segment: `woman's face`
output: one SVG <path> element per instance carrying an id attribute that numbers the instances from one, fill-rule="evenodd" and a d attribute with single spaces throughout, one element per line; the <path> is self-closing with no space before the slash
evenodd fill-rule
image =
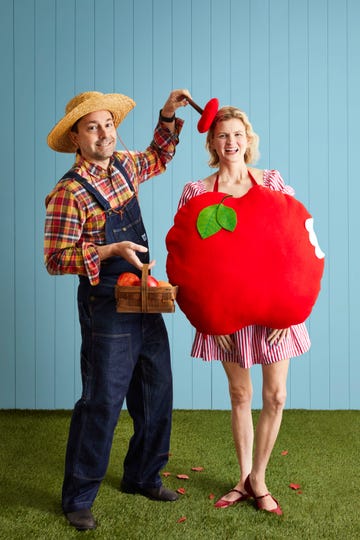
<path id="1" fill-rule="evenodd" d="M 248 138 L 247 138 L 245 126 L 241 120 L 237 118 L 232 118 L 232 119 L 221 121 L 216 124 L 212 141 L 212 149 L 215 150 L 219 158 L 220 163 L 231 162 L 231 163 L 238 162 L 244 162 L 244 156 L 248 146 Z"/>

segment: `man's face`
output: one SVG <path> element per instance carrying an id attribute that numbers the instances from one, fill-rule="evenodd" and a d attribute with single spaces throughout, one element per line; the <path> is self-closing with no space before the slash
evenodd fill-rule
<path id="1" fill-rule="evenodd" d="M 80 150 L 82 157 L 88 161 L 107 169 L 110 159 L 116 147 L 116 131 L 111 113 L 108 111 L 104 110 L 90 113 L 80 119 L 77 124 L 77 132 L 71 132 L 71 137 L 73 142 Z"/>

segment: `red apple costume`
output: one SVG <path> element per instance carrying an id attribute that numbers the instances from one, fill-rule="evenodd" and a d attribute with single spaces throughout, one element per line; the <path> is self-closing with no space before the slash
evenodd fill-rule
<path id="1" fill-rule="evenodd" d="M 252 324 L 246 323 L 246 318 L 242 319 L 236 315 L 237 305 L 243 303 L 235 295 L 234 302 L 226 298 L 222 305 L 215 296 L 211 296 L 213 287 L 206 286 L 205 289 L 209 294 L 207 310 L 212 313 L 217 311 L 215 318 L 205 322 L 205 315 L 200 314 L 198 318 L 195 306 L 198 299 L 194 299 L 194 304 L 188 312 L 188 304 L 192 302 L 191 295 L 184 299 L 185 310 L 181 304 L 181 284 L 179 290 L 179 305 L 197 330 L 191 352 L 191 356 L 201 358 L 206 361 L 215 360 L 237 362 L 241 367 L 248 368 L 255 364 L 270 364 L 286 358 L 298 356 L 309 350 L 310 342 L 307 330 L 303 322 L 291 325 L 289 336 L 280 343 L 271 345 L 266 341 L 271 329 L 263 324 Z M 307 280 L 311 287 L 314 280 L 313 300 L 304 299 L 304 305 L 299 313 L 295 312 L 288 315 L 288 309 L 278 309 L 273 315 L 275 324 L 272 328 L 286 328 L 287 317 L 293 317 L 289 320 L 304 321 L 309 314 L 320 288 L 320 281 L 323 270 L 323 255 L 320 251 L 314 259 L 314 273 L 309 274 L 315 278 Z M 249 268 L 249 261 L 241 259 L 241 248 L 234 257 L 229 259 L 229 251 L 225 241 L 223 254 L 218 252 L 210 254 L 213 262 L 205 268 L 198 264 L 194 266 L 198 274 L 197 282 L 209 280 L 209 270 L 213 271 L 213 267 L 217 265 L 219 260 L 223 260 L 230 277 L 227 286 L 230 291 L 233 284 L 237 282 L 236 265 L 241 264 L 244 268 Z M 179 284 L 176 276 L 181 255 L 186 251 L 186 258 L 188 254 L 187 246 L 183 244 L 183 250 L 179 250 L 176 236 L 181 220 L 181 211 L 179 221 L 176 216 L 174 226 L 167 235 L 167 245 L 169 253 L 167 263 L 167 268 L 170 281 L 174 284 Z M 272 273 L 274 264 L 266 265 L 255 264 L 250 270 L 251 275 L 257 285 L 253 291 L 260 294 L 258 302 L 262 302 L 261 286 L 266 285 L 266 290 L 271 290 L 271 284 L 282 280 Z M 189 200 L 208 193 L 210 205 L 212 196 L 216 203 L 220 203 L 224 194 L 210 194 L 205 187 L 204 182 L 200 180 L 186 184 L 179 202 L 179 211 Z M 275 170 L 265 170 L 263 174 L 263 183 L 265 188 L 285 194 L 284 200 L 286 205 L 290 195 L 294 195 L 294 191 L 290 186 L 286 186 L 279 172 Z M 235 346 L 231 352 L 227 352 L 218 347 L 212 334 L 232 334 Z M 301 203 L 295 202 L 295 212 L 304 212 L 306 218 L 311 217 L 304 208 L 297 208 Z M 236 198 L 226 200 L 225 204 L 237 205 Z M 275 214 L 272 226 L 276 236 L 277 217 Z M 256 302 L 244 299 L 246 306 L 251 308 Z M 248 243 L 256 258 L 256 240 L 252 245 Z M 307 260 L 313 256 L 306 256 L 299 266 L 306 265 Z M 265 312 L 268 306 L 265 304 L 260 307 L 260 312 Z M 286 265 L 282 265 L 279 273 L 286 272 Z M 289 250 L 290 239 L 285 250 L 285 257 Z M 233 234 L 226 231 L 221 231 L 215 234 Z M 267 242 L 263 249 L 258 250 L 261 254 L 267 248 Z M 275 211 L 279 201 L 275 201 Z M 192 263 L 191 255 L 187 262 Z M 233 325 L 240 320 L 238 327 Z M 190 241 L 190 253 L 193 246 Z M 198 204 L 201 199 L 197 198 L 196 204 Z M 235 272 L 232 279 L 231 271 Z M 204 258 L 210 258 L 207 253 Z M 297 304 L 302 304 L 301 298 Z M 300 273 L 298 280 L 302 280 Z M 288 213 L 291 219 L 292 212 Z M 232 312 L 235 314 L 232 321 Z M 284 203 L 280 200 L 280 206 Z M 306 245 L 303 249 L 309 249 Z M 267 194 L 265 189 L 265 200 Z M 305 221 L 312 221 L 310 218 Z M 230 255 L 234 255 L 233 250 Z M 248 253 L 244 249 L 243 253 Z M 292 279 L 290 275 L 288 281 Z M 244 197 L 248 196 L 250 191 Z M 272 235 L 270 230 L 270 239 Z"/>

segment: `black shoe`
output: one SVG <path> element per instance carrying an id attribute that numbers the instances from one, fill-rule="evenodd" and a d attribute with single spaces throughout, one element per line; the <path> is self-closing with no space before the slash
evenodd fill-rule
<path id="1" fill-rule="evenodd" d="M 82 509 L 73 512 L 65 513 L 65 515 L 69 522 L 69 524 L 76 528 L 79 531 L 95 529 L 96 527 L 96 523 L 94 518 L 90 509 Z"/>
<path id="2" fill-rule="evenodd" d="M 126 493 L 131 494 L 140 494 L 153 500 L 172 502 L 176 501 L 179 497 L 177 493 L 163 486 L 152 488 L 142 488 L 134 487 L 122 482 L 121 485 L 121 490 Z"/>

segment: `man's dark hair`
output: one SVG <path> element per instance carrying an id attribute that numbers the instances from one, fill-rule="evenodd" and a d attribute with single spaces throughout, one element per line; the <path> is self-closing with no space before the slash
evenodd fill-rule
<path id="1" fill-rule="evenodd" d="M 72 126 L 70 131 L 73 132 L 78 133 L 78 124 L 79 120 L 78 120 L 72 125 L 74 126 Z"/>

